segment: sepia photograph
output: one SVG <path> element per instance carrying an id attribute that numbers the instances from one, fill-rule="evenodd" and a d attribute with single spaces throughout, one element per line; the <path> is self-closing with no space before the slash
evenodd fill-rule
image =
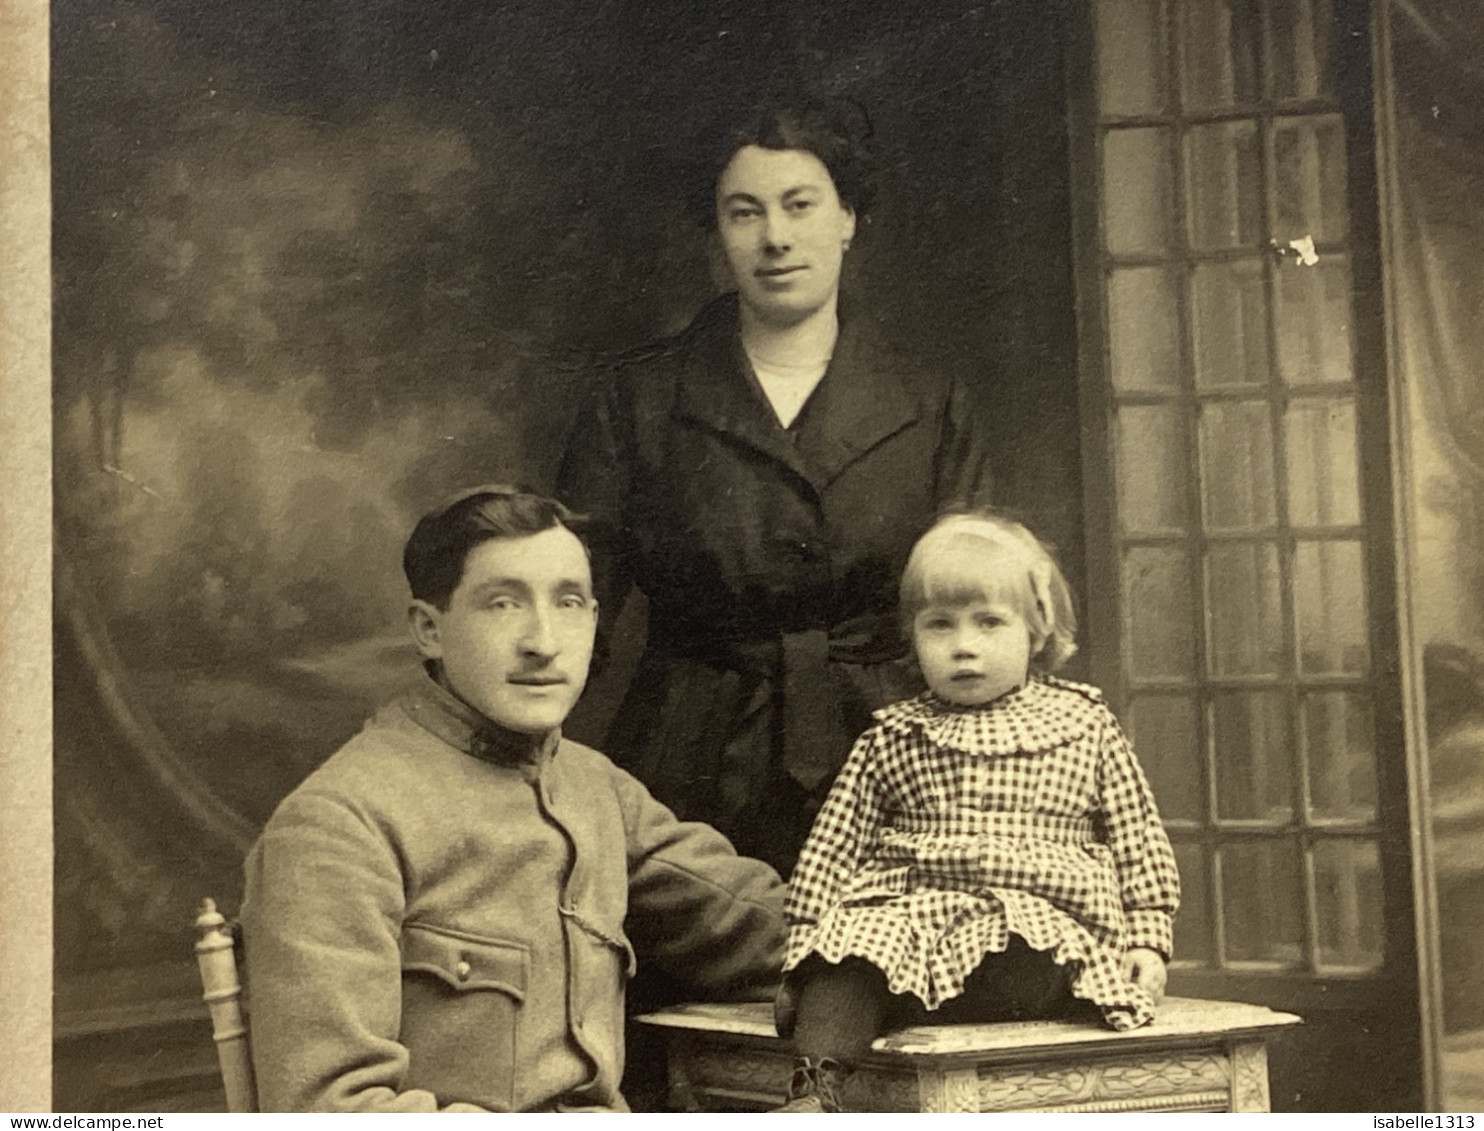
<path id="1" fill-rule="evenodd" d="M 1470 0 L 80 0 L 0 1 L 18 43 L 0 93 L 15 175 L 0 173 L 1 343 L 7 433 L 43 441 L 14 395 L 24 380 L 49 418 L 49 512 L 0 508 L 8 577 L 40 576 L 35 643 L 4 619 L 6 667 L 50 739 L 50 766 L 5 710 L 5 1027 L 47 995 L 13 960 L 50 947 L 50 1080 L 7 1083 L 3 1108 L 120 1113 L 252 1111 L 1467 1112 L 1484 1108 L 1484 25 Z M 50 870 L 50 893 L 13 878 Z"/>

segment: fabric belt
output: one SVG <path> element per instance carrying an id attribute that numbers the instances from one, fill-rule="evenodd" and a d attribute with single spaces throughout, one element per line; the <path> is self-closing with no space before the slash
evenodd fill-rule
<path id="1" fill-rule="evenodd" d="M 884 841 L 899 840 L 914 844 L 934 844 L 944 848 L 981 842 L 984 838 L 1033 839 L 1078 846 L 1100 843 L 1095 822 L 1092 818 L 1063 816 L 1034 812 L 1014 812 L 983 811 L 963 817 L 960 827 L 951 833 L 928 827 L 898 826 L 883 833 Z"/>
<path id="2" fill-rule="evenodd" d="M 795 782 L 811 792 L 840 767 L 853 736 L 845 735 L 843 713 L 829 669 L 832 664 L 874 665 L 898 660 L 905 654 L 891 614 L 866 614 L 829 628 L 811 627 L 762 638 L 701 642 L 687 639 L 682 633 L 666 633 L 666 620 L 652 615 L 650 645 L 668 655 L 692 659 L 772 682 L 782 725 L 781 766 Z"/>
<path id="3" fill-rule="evenodd" d="M 943 832 L 932 828 L 896 826 L 882 831 L 882 843 L 887 846 L 900 845 L 913 852 L 926 848 L 939 851 L 953 851 L 981 845 L 986 838 L 1029 839 L 1080 847 L 1100 843 L 1094 819 L 1084 817 L 1069 817 L 1033 812 L 1009 812 L 983 811 L 964 818 L 961 827 L 952 832 Z"/>
<path id="4" fill-rule="evenodd" d="M 1067 817 L 1041 813 L 987 812 L 976 818 L 976 825 L 982 818 L 984 826 L 980 831 L 981 835 L 1017 837 L 1028 837 L 1079 846 L 1098 843 L 1094 821 L 1090 818 L 1078 817 Z"/>

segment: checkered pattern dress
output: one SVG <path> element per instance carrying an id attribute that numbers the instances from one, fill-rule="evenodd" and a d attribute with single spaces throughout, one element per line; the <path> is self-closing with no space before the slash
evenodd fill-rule
<path id="1" fill-rule="evenodd" d="M 891 992 L 915 994 L 929 1010 L 964 991 L 964 982 L 986 953 L 1006 950 L 1011 932 L 1067 969 L 1074 995 L 1098 1005 L 1113 1028 L 1136 1028 L 1154 1016 L 1151 997 L 1121 974 L 1121 956 L 1128 948 L 1147 947 L 1169 957 L 1180 888 L 1176 867 L 1150 788 L 1117 721 L 1093 687 L 1039 676 L 1020 690 L 981 708 L 954 708 L 928 693 L 875 712 L 876 724 L 859 739 L 812 828 L 793 874 L 786 910 L 790 926 L 786 971 L 814 952 L 833 963 L 855 954 L 886 972 Z"/>

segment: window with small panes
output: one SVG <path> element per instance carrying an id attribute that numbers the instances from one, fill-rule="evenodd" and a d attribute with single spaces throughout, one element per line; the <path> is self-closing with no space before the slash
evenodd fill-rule
<path id="1" fill-rule="evenodd" d="M 1099 661 L 1153 785 L 1179 857 L 1186 901 L 1177 929 L 1177 969 L 1347 977 L 1375 972 L 1383 960 L 1383 925 L 1376 731 L 1377 657 L 1371 630 L 1375 602 L 1359 437 L 1345 124 L 1335 89 L 1333 20 L 1328 0 L 1097 0 L 1091 6 L 1092 130 L 1088 180 L 1095 182 L 1095 249 L 1082 272 L 1098 289 L 1082 315 L 1096 318 L 1098 394 L 1087 456 L 1110 468 L 1102 494 L 1106 559 L 1098 616 L 1115 646 Z"/>

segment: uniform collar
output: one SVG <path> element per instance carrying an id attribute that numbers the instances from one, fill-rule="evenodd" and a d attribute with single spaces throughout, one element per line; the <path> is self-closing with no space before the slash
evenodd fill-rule
<path id="1" fill-rule="evenodd" d="M 503 766 L 539 765 L 554 753 L 560 739 L 560 729 L 537 734 L 527 734 L 509 730 L 490 720 L 439 683 L 431 672 L 426 671 L 401 699 L 403 710 L 418 725 L 442 741 L 464 753 L 484 761 Z"/>

